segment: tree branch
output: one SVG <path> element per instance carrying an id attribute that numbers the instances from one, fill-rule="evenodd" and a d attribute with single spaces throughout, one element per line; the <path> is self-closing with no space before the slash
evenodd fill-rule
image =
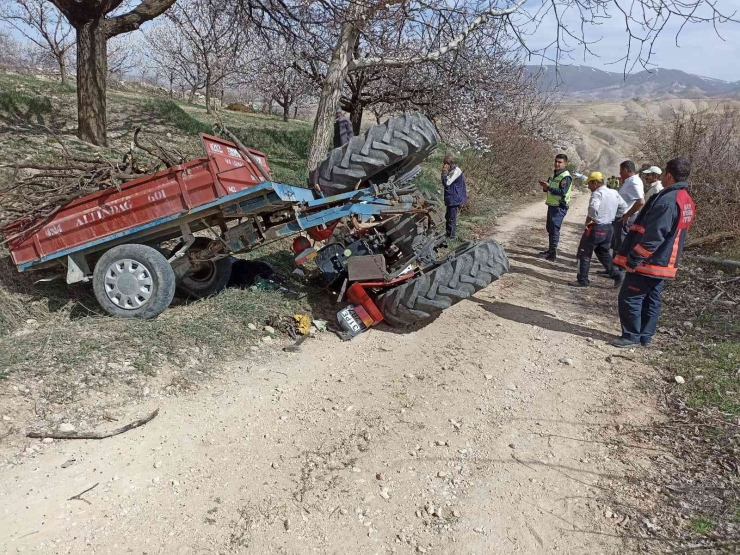
<path id="1" fill-rule="evenodd" d="M 423 55 L 409 58 L 366 58 L 358 60 L 354 59 L 349 63 L 349 71 L 356 71 L 363 68 L 384 66 L 385 67 L 397 67 L 437 60 L 449 52 L 458 49 L 472 31 L 484 24 L 491 18 L 508 16 L 518 10 L 525 2 L 525 0 L 518 0 L 514 6 L 503 10 L 495 9 L 486 10 L 482 12 L 458 35 L 454 38 L 446 45 L 436 50 Z"/>
<path id="2" fill-rule="evenodd" d="M 106 33 L 109 38 L 119 34 L 126 33 L 138 29 L 142 24 L 155 18 L 160 15 L 172 6 L 176 0 L 142 0 L 142 2 L 132 10 L 119 16 L 106 20 Z"/>

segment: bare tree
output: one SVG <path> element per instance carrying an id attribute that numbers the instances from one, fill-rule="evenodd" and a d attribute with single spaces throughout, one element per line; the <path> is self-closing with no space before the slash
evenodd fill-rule
<path id="1" fill-rule="evenodd" d="M 194 82 L 202 81 L 205 92 L 207 112 L 211 113 L 211 101 L 214 91 L 219 90 L 229 78 L 244 72 L 244 67 L 249 61 L 248 26 L 242 25 L 238 17 L 235 17 L 232 4 L 224 0 L 182 0 L 165 15 L 174 27 L 174 31 L 182 37 L 183 47 L 177 57 L 186 63 L 181 64 L 194 68 L 190 71 L 197 77 Z"/>
<path id="2" fill-rule="evenodd" d="M 47 54 L 53 59 L 59 70 L 62 85 L 66 85 L 71 52 L 74 42 L 72 38 L 72 29 L 57 8 L 46 0 L 6 0 L 5 4 L 0 7 L 0 20 L 4 21 L 39 49 L 42 53 Z"/>
<path id="3" fill-rule="evenodd" d="M 273 100 L 283 109 L 283 118 L 286 122 L 290 116 L 290 110 L 292 106 L 297 110 L 297 104 L 313 90 L 312 84 L 297 67 L 298 63 L 294 52 L 290 46 L 286 44 L 278 35 L 269 45 L 268 49 L 264 51 L 257 65 L 259 78 L 259 88 L 266 98 Z"/>
<path id="4" fill-rule="evenodd" d="M 141 51 L 137 39 L 131 34 L 126 34 L 109 39 L 107 57 L 108 75 L 114 77 L 119 80 L 123 80 L 124 76 L 132 71 L 141 65 Z"/>
<path id="5" fill-rule="evenodd" d="M 147 45 L 146 54 L 159 74 L 158 82 L 163 82 L 168 85 L 170 98 L 172 98 L 175 88 L 182 91 L 189 90 L 189 101 L 192 102 L 195 92 L 202 89 L 205 85 L 204 76 L 201 72 L 201 67 L 192 53 L 182 33 L 178 32 L 176 26 L 166 17 L 160 22 L 147 29 L 144 33 Z"/>
<path id="6" fill-rule="evenodd" d="M 122 5 L 123 0 L 51 0 L 59 9 L 76 31 L 77 64 L 78 135 L 82 140 L 98 145 L 107 145 L 106 116 L 107 44 L 110 38 L 138 29 L 142 24 L 157 17 L 169 8 L 176 0 L 142 0 L 130 10 L 119 14 L 116 10 Z"/>

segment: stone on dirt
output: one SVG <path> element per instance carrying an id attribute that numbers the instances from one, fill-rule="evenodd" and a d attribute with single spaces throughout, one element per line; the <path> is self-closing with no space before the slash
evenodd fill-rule
<path id="1" fill-rule="evenodd" d="M 59 425 L 59 431 L 62 432 L 68 433 L 69 432 L 74 432 L 76 428 L 73 424 L 69 423 L 63 423 Z"/>

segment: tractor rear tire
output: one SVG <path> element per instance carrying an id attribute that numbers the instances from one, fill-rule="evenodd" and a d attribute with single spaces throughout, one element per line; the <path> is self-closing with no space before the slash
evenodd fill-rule
<path id="1" fill-rule="evenodd" d="M 413 113 L 391 118 L 382 124 L 371 127 L 361 136 L 355 136 L 344 146 L 333 150 L 330 154 L 318 167 L 318 183 L 323 192 L 328 196 L 339 194 L 355 188 L 358 183 L 368 181 L 378 184 L 387 182 L 391 176 L 407 172 L 422 162 L 438 147 L 439 139 L 435 126 L 424 116 L 418 113 Z"/>
<path id="2" fill-rule="evenodd" d="M 468 298 L 509 271 L 509 263 L 503 247 L 493 239 L 488 241 L 464 244 L 453 253 L 454 257 L 428 272 L 405 282 L 389 291 L 382 293 L 377 300 L 378 306 L 386 322 L 394 327 L 401 328 L 422 324 L 461 300 Z"/>

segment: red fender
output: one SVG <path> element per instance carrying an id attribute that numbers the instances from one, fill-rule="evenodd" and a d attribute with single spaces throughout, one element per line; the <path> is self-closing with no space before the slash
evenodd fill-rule
<path id="1" fill-rule="evenodd" d="M 334 230 L 340 221 L 338 220 L 327 225 L 316 226 L 306 230 L 311 238 L 315 241 L 322 241 L 328 239 L 333 234 Z"/>

